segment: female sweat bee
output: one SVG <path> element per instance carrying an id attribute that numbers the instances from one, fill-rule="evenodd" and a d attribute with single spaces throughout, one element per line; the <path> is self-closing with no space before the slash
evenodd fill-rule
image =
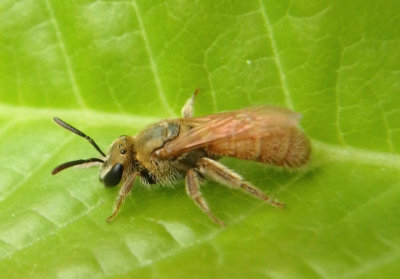
<path id="1" fill-rule="evenodd" d="M 136 179 L 139 178 L 143 184 L 164 184 L 173 183 L 184 177 L 186 192 L 199 208 L 218 224 L 223 225 L 225 223 L 214 215 L 200 192 L 200 179 L 206 177 L 228 187 L 242 190 L 274 206 L 280 207 L 284 206 L 265 195 L 262 191 L 245 180 L 239 175 L 217 161 L 224 156 L 254 161 L 279 166 L 284 166 L 292 168 L 303 166 L 309 161 L 311 150 L 309 140 L 298 125 L 302 115 L 283 108 L 268 106 L 262 106 L 198 117 L 193 117 L 193 104 L 196 93 L 186 102 L 182 109 L 182 118 L 163 120 L 150 126 L 135 136 L 122 136 L 116 139 L 112 144 L 109 151 L 106 155 L 90 137 L 58 118 L 54 118 L 55 122 L 64 128 L 88 140 L 102 156 L 98 158 L 83 159 L 67 162 L 56 167 L 51 174 L 55 174 L 67 168 L 78 165 L 88 167 L 97 165 L 101 166 L 99 178 L 106 187 L 112 187 L 122 184 L 112 213 L 106 220 L 111 221 L 118 213 L 123 202 L 131 190 Z"/>

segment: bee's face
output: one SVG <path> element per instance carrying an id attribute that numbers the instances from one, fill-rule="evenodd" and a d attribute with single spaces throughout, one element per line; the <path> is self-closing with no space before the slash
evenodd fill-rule
<path id="1" fill-rule="evenodd" d="M 104 183 L 105 187 L 113 187 L 119 184 L 124 175 L 128 170 L 129 166 L 129 162 L 133 160 L 131 157 L 133 152 L 127 136 L 121 136 L 113 142 L 100 171 L 99 179 Z"/>

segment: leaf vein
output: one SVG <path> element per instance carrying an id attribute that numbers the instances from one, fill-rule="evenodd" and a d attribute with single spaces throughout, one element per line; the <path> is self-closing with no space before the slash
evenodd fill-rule
<path id="1" fill-rule="evenodd" d="M 45 166 L 49 160 L 57 154 L 57 152 L 64 148 L 64 147 L 68 142 L 72 140 L 73 136 L 71 136 L 66 140 L 64 140 L 58 147 L 53 150 L 52 154 L 48 160 L 44 160 L 40 158 L 40 163 L 38 163 L 34 169 L 30 172 L 14 187 L 10 190 L 6 192 L 4 192 L 3 196 L 0 196 L 0 203 L 10 196 L 10 195 L 16 191 L 28 181 L 32 178 L 32 176 Z"/>
<path id="2" fill-rule="evenodd" d="M 313 147 L 322 151 L 329 154 L 330 158 L 337 161 L 357 162 L 358 163 L 374 165 L 380 165 L 387 168 L 392 169 L 400 169 L 400 155 L 380 152 L 370 151 L 348 146 L 344 146 L 334 145 L 326 143 L 316 140 L 312 140 Z"/>
<path id="3" fill-rule="evenodd" d="M 86 105 L 84 99 L 82 98 L 80 90 L 77 83 L 72 65 L 72 64 L 67 52 L 65 43 L 62 36 L 60 28 L 56 20 L 54 12 L 49 0 L 46 0 L 46 6 L 50 14 L 51 19 L 50 20 L 52 24 L 55 31 L 56 37 L 59 44 L 66 68 L 68 76 L 72 85 L 73 92 L 79 105 L 83 108 L 86 108 Z"/>
<path id="4" fill-rule="evenodd" d="M 139 8 L 136 2 L 137 1 L 131 1 L 131 5 L 133 8 L 135 12 L 138 22 L 141 34 L 145 45 L 145 49 L 149 58 L 150 63 L 150 67 L 152 71 L 157 89 L 158 94 L 163 106 L 171 116 L 175 116 L 175 113 L 170 106 L 167 100 L 162 84 L 160 76 L 157 65 L 154 59 L 154 57 L 147 34 Z"/>
<path id="5" fill-rule="evenodd" d="M 281 83 L 284 96 L 285 103 L 288 108 L 293 109 L 294 109 L 294 106 L 291 99 L 291 96 L 284 71 L 275 37 L 273 27 L 270 22 L 267 14 L 265 8 L 264 3 L 260 0 L 258 0 L 261 14 L 265 23 L 267 34 L 271 42 L 271 46 L 275 63 L 279 74 L 280 82 Z"/>
<path id="6" fill-rule="evenodd" d="M 335 99 L 336 109 L 335 113 L 336 119 L 336 128 L 338 136 L 339 143 L 344 144 L 346 144 L 343 133 L 341 129 L 341 114 L 340 101 L 341 103 L 340 95 L 338 87 L 339 79 L 340 79 L 341 71 L 337 68 L 336 74 Z M 341 52 L 338 64 L 340 68 L 343 60 L 343 51 L 341 51 Z"/>

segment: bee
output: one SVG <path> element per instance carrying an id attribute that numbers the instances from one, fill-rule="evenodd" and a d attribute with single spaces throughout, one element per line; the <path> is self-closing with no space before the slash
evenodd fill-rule
<path id="1" fill-rule="evenodd" d="M 241 189 L 257 198 L 277 207 L 281 207 L 285 205 L 275 201 L 249 182 L 245 181 L 240 175 L 217 161 L 222 157 L 231 157 L 259 162 L 272 165 L 294 168 L 302 166 L 308 163 L 311 151 L 309 140 L 298 125 L 302 115 L 281 107 L 261 106 L 197 117 L 193 117 L 193 109 L 194 99 L 198 90 L 190 97 L 182 108 L 182 118 L 163 120 L 148 127 L 136 136 L 121 136 L 113 142 L 107 154 L 102 151 L 92 138 L 58 118 L 54 118 L 55 122 L 64 128 L 88 140 L 95 149 L 101 154 L 101 158 L 82 159 L 63 163 L 52 170 L 53 175 L 67 168 L 80 165 L 84 167 L 101 166 L 99 179 L 107 187 L 121 186 L 112 214 L 106 219 L 109 223 L 119 212 L 123 202 L 130 192 L 137 177 L 144 184 L 159 184 L 164 185 L 173 183 L 184 177 L 186 193 L 194 202 L 211 220 L 220 225 L 224 226 L 224 222 L 216 217 L 210 209 L 200 190 L 200 183 L 203 178 L 208 178 L 228 187 L 236 189 Z"/>

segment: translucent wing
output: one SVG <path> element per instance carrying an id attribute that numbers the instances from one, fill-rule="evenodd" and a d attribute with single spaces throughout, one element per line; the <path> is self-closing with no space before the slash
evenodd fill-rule
<path id="1" fill-rule="evenodd" d="M 249 139 L 265 134 L 277 127 L 282 128 L 296 127 L 301 118 L 301 114 L 293 112 L 287 109 L 269 106 L 259 106 L 261 107 L 250 108 L 234 111 L 215 114 L 202 117 L 185 118 L 179 119 L 183 126 L 189 126 L 194 128 L 181 132 L 179 136 L 173 140 L 168 142 L 160 149 L 155 152 L 155 155 L 161 158 L 166 158 L 175 157 L 187 152 L 201 147 L 205 147 L 217 143 L 234 140 L 237 141 Z"/>

